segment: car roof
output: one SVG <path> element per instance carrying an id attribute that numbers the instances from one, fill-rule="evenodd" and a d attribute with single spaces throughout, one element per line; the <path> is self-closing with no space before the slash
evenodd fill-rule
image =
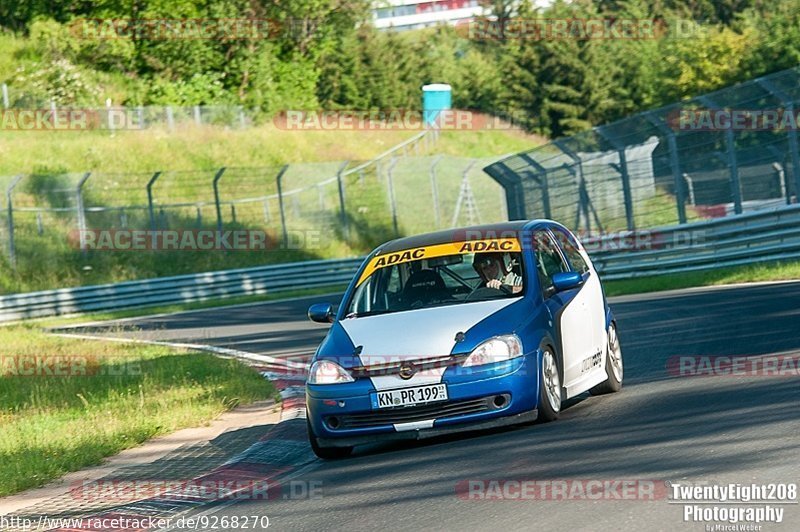
<path id="1" fill-rule="evenodd" d="M 409 249 L 464 240 L 468 233 L 476 234 L 487 233 L 487 239 L 497 234 L 498 238 L 502 233 L 515 232 L 532 228 L 540 224 L 555 225 L 551 220 L 522 220 L 455 228 L 434 232 L 400 238 L 388 242 L 378 247 L 374 252 L 379 253 L 389 253 Z"/>

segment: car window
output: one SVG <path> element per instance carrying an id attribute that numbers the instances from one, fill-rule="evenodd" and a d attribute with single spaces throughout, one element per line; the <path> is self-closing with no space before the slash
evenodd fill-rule
<path id="1" fill-rule="evenodd" d="M 463 253 L 411 260 L 378 267 L 359 284 L 347 305 L 347 315 L 355 317 L 383 313 L 397 312 L 437 306 L 452 305 L 518 296 L 524 288 L 522 272 L 522 252 L 497 252 Z M 496 279 L 508 286 L 506 290 L 486 286 L 486 280 L 481 277 L 476 269 L 477 258 L 483 256 L 494 257 Z M 398 252 L 393 255 L 400 256 L 408 252 Z"/>
<path id="2" fill-rule="evenodd" d="M 589 267 L 577 248 L 577 243 L 572 235 L 558 228 L 553 228 L 552 231 L 559 243 L 563 252 L 574 271 L 584 274 L 589 271 Z"/>
<path id="3" fill-rule="evenodd" d="M 549 297 L 554 291 L 552 276 L 557 273 L 570 271 L 569 270 L 561 255 L 556 244 L 550 236 L 548 232 L 543 231 L 537 231 L 533 234 L 534 250 L 538 277 L 545 297 Z"/>

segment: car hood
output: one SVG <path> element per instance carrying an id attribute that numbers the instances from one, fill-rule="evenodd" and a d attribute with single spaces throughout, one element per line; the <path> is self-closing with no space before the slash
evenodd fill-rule
<path id="1" fill-rule="evenodd" d="M 489 301 L 476 302 L 393 313 L 389 314 L 347 319 L 338 322 L 350 338 L 354 346 L 360 346 L 365 365 L 380 364 L 379 357 L 390 357 L 395 360 L 403 358 L 420 359 L 448 356 L 456 345 L 455 337 L 458 332 L 464 333 L 489 316 L 518 301 L 520 298 L 505 298 Z"/>

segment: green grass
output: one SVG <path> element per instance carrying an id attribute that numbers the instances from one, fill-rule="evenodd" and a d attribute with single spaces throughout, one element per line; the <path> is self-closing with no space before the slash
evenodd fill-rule
<path id="1" fill-rule="evenodd" d="M 796 280 L 800 279 L 800 262 L 779 262 L 745 266 L 721 268 L 713 270 L 663 275 L 605 282 L 603 284 L 607 296 L 613 296 L 661 291 L 684 288 L 765 281 Z"/>
<path id="2" fill-rule="evenodd" d="M 361 255 L 394 235 L 389 205 L 386 173 L 369 166 L 363 175 L 352 174 L 345 179 L 346 211 L 352 228 L 347 238 L 342 232 L 336 183 L 319 188 L 312 185 L 335 175 L 343 160 L 359 161 L 373 157 L 417 132 L 387 131 L 282 131 L 268 125 L 245 131 L 233 131 L 210 127 L 181 129 L 173 133 L 158 130 L 110 135 L 106 132 L 0 133 L 0 173 L 34 172 L 20 183 L 14 193 L 17 270 L 12 269 L 4 253 L 0 254 L 0 294 L 255 266 L 264 264 Z M 88 227 L 97 229 L 150 228 L 145 186 L 155 170 L 165 170 L 153 188 L 159 229 L 212 229 L 216 227 L 212 182 L 217 167 L 229 166 L 219 183 L 220 199 L 260 198 L 277 192 L 276 173 L 285 161 L 293 162 L 283 178 L 283 192 L 306 187 L 305 191 L 285 198 L 285 222 L 291 234 L 316 235 L 317 240 L 283 250 L 278 246 L 262 251 L 234 251 L 80 252 L 76 247 L 75 187 L 83 171 L 93 171 L 83 190 Z M 494 157 L 535 145 L 542 139 L 516 131 L 444 131 L 432 151 L 445 154 L 438 168 L 440 227 L 448 227 L 453 218 L 462 172 L 475 156 L 480 158 L 469 174 L 480 216 L 474 221 L 493 222 L 504 218 L 499 186 L 480 170 Z M 435 229 L 429 169 L 433 157 L 412 149 L 395 166 L 394 183 L 400 236 Z M 279 202 L 274 198 L 222 206 L 225 229 L 265 230 L 277 245 L 281 236 Z M 93 212 L 92 206 L 140 206 L 117 211 Z M 184 202 L 188 206 L 163 210 L 158 205 Z M 31 207 L 59 209 L 36 216 Z M 466 224 L 469 220 L 464 209 L 457 223 Z M 0 243 L 6 241 L 4 222 L 0 226 Z M 0 187 L 9 180 L 0 176 Z"/>
<path id="3" fill-rule="evenodd" d="M 274 387 L 255 372 L 236 361 L 192 352 L 178 352 L 161 347 L 85 341 L 49 336 L 29 326 L 0 328 L 0 342 L 4 347 L 2 357 L 4 372 L 0 380 L 0 497 L 39 486 L 68 472 L 101 463 L 104 458 L 141 443 L 150 438 L 183 428 L 201 425 L 235 406 L 274 396 Z M 91 376 L 14 376 L 15 357 L 65 357 L 82 362 L 98 372 Z"/>
<path id="4" fill-rule="evenodd" d="M 222 166 L 237 167 L 265 167 L 296 163 L 313 163 L 351 160 L 355 161 L 368 160 L 420 132 L 415 130 L 357 131 L 287 131 L 268 124 L 243 130 L 234 130 L 211 126 L 184 126 L 172 132 L 157 128 L 140 131 L 125 131 L 112 134 L 107 131 L 24 132 L 0 131 L 0 175 L 8 176 L 45 170 L 56 172 L 99 172 L 150 173 L 160 170 L 169 171 L 212 170 Z M 441 133 L 435 152 L 455 156 L 494 157 L 534 147 L 545 141 L 540 137 L 514 131 L 446 131 Z"/>

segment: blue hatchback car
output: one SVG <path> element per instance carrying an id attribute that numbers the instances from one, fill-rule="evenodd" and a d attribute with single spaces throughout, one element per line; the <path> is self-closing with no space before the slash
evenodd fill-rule
<path id="1" fill-rule="evenodd" d="M 534 220 L 450 230 L 393 240 L 378 247 L 363 262 L 335 312 L 330 304 L 315 304 L 309 310 L 310 320 L 333 324 L 313 358 L 306 387 L 307 413 L 310 443 L 315 453 L 322 458 L 346 457 L 355 446 L 390 439 L 417 439 L 462 430 L 473 430 L 536 420 L 548 422 L 557 418 L 563 401 L 589 390 L 596 395 L 620 390 L 623 377 L 623 363 L 614 319 L 606 301 L 598 275 L 581 243 L 567 228 L 550 220 Z"/>

